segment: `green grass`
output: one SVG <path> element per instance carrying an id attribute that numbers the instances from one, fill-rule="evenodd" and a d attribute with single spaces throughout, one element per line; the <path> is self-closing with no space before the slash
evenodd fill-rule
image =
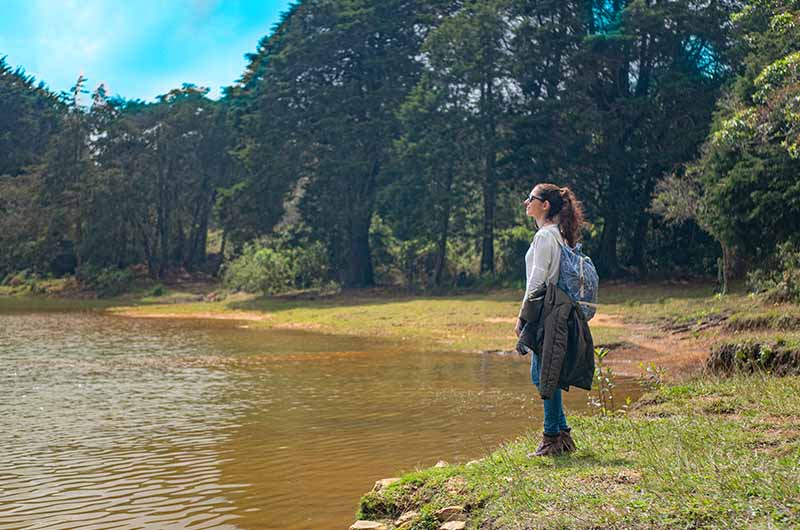
<path id="1" fill-rule="evenodd" d="M 254 322 L 251 326 L 272 327 L 290 326 L 326 333 L 364 336 L 415 341 L 425 348 L 465 351 L 510 350 L 515 344 L 513 329 L 520 302 L 519 293 L 508 290 L 440 296 L 414 296 L 403 293 L 384 291 L 370 291 L 345 293 L 327 296 L 280 297 L 258 297 L 237 295 L 220 302 L 196 302 L 170 303 L 164 298 L 142 297 L 137 302 L 144 305 L 122 306 L 117 310 L 133 315 L 181 314 L 185 315 L 223 313 L 231 316 L 240 313 L 263 315 L 264 321 Z M 593 325 L 592 330 L 598 343 L 618 342 L 624 339 L 624 329 Z"/>
<path id="2" fill-rule="evenodd" d="M 520 528 L 794 528 L 800 525 L 800 378 L 774 378 L 757 376 L 739 376 L 724 380 L 696 380 L 679 386 L 665 387 L 650 396 L 626 416 L 574 418 L 573 432 L 580 449 L 572 456 L 553 458 L 530 457 L 538 442 L 538 433 L 532 433 L 504 446 L 476 464 L 415 471 L 381 493 L 371 493 L 362 498 L 360 516 L 389 523 L 407 509 L 429 514 L 444 506 L 461 503 L 468 511 L 469 528 L 515 529 Z"/>

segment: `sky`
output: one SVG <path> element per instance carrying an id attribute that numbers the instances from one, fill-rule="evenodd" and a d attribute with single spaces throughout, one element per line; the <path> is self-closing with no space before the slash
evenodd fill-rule
<path id="1" fill-rule="evenodd" d="M 103 82 L 109 93 L 129 99 L 154 100 L 156 96 L 187 83 L 211 88 L 210 96 L 216 98 L 221 95 L 221 87 L 231 85 L 241 76 L 247 63 L 244 53 L 255 52 L 259 39 L 271 33 L 273 26 L 293 1 L 287 0 L 0 0 L 0 57 L 6 56 L 6 62 L 13 67 L 20 67 L 56 92 L 70 90 L 81 73 L 88 79 L 87 87 L 91 90 Z"/>

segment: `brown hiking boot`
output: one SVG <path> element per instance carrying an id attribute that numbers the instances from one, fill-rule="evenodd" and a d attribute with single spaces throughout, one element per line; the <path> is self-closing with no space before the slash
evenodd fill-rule
<path id="1" fill-rule="evenodd" d="M 550 435 L 543 433 L 542 441 L 540 443 L 534 455 L 535 456 L 558 456 L 564 452 L 564 447 L 563 447 L 560 434 L 556 435 Z"/>
<path id="2" fill-rule="evenodd" d="M 571 453 L 577 450 L 576 444 L 571 436 L 571 429 L 566 430 L 562 430 L 559 435 L 564 452 Z"/>

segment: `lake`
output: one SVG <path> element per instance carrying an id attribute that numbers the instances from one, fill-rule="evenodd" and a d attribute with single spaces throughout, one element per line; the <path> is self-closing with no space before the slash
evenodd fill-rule
<path id="1" fill-rule="evenodd" d="M 246 322 L 132 319 L 86 310 L 47 311 L 0 306 L 0 529 L 201 529 L 337 530 L 350 527 L 360 498 L 377 480 L 445 460 L 454 464 L 483 456 L 503 442 L 541 427 L 541 401 L 529 381 L 527 357 L 435 351 L 405 342 L 326 335 L 298 330 L 251 329 Z M 586 392 L 574 390 L 564 395 L 569 412 L 586 409 Z M 624 380 L 617 387 L 619 398 L 640 393 L 633 381 Z"/>

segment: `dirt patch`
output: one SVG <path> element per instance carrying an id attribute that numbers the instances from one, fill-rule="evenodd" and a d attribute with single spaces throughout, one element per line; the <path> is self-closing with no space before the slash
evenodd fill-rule
<path id="1" fill-rule="evenodd" d="M 590 327 L 598 326 L 598 327 L 621 328 L 626 327 L 624 323 L 620 318 L 616 316 L 598 312 L 590 322 Z"/>
<path id="2" fill-rule="evenodd" d="M 730 316 L 728 313 L 716 313 L 695 321 L 687 322 L 671 323 L 663 326 L 663 330 L 674 334 L 678 333 L 693 332 L 698 332 L 707 329 L 721 326 L 729 320 Z"/>
<path id="3" fill-rule="evenodd" d="M 251 312 L 201 312 L 165 313 L 153 313 L 134 311 L 113 311 L 112 314 L 125 317 L 134 318 L 149 318 L 172 319 L 204 319 L 217 320 L 240 321 L 265 321 L 269 320 L 273 317 L 267 314 Z"/>
<path id="4" fill-rule="evenodd" d="M 654 327 L 642 324 L 630 324 L 623 322 L 618 316 L 598 313 L 591 322 L 592 326 L 623 328 L 628 332 L 619 342 L 603 345 L 610 350 L 605 362 L 619 375 L 636 377 L 642 374 L 642 365 L 652 363 L 665 370 L 667 379 L 681 378 L 702 371 L 710 346 L 710 341 L 693 337 L 691 333 L 681 332 L 667 333 L 663 332 L 653 333 Z"/>
<path id="5" fill-rule="evenodd" d="M 312 330 L 317 330 L 322 328 L 322 325 L 318 323 L 292 322 L 287 322 L 283 323 L 277 323 L 272 326 L 273 328 L 282 329 L 287 329 Z"/>
<path id="6" fill-rule="evenodd" d="M 491 323 L 508 323 L 513 325 L 519 320 L 515 317 L 511 318 L 512 317 L 492 317 L 490 318 L 484 319 L 484 322 Z"/>

